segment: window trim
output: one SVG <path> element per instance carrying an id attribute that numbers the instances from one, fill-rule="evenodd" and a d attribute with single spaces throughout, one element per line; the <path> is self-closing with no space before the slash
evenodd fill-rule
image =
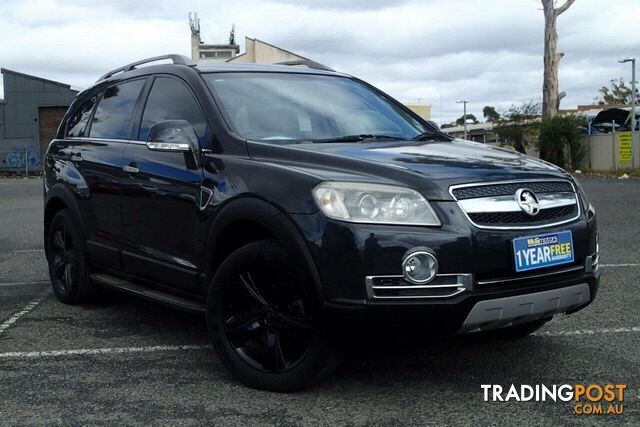
<path id="1" fill-rule="evenodd" d="M 189 84 L 185 80 L 180 77 L 170 74 L 161 73 L 150 76 L 149 81 L 143 90 L 144 94 L 144 97 L 141 103 L 139 111 L 136 112 L 135 119 L 136 121 L 133 126 L 131 138 L 130 138 L 129 142 L 144 142 L 146 145 L 146 141 L 140 140 L 140 132 L 144 114 L 152 90 L 157 79 L 164 79 L 174 80 L 185 87 L 192 98 L 203 117 L 205 125 L 203 137 L 206 138 L 209 132 L 210 126 L 207 116 L 203 107 L 195 93 Z"/>

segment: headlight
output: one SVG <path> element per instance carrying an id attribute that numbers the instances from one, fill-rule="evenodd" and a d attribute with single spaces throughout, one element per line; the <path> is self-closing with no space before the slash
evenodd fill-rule
<path id="1" fill-rule="evenodd" d="M 351 182 L 322 182 L 313 189 L 314 199 L 324 214 L 330 218 L 349 222 L 438 226 L 442 224 L 428 202 L 420 193 L 408 188 L 387 185 Z"/>

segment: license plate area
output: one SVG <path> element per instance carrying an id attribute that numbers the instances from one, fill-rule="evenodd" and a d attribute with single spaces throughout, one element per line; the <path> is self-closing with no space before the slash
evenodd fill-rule
<path id="1" fill-rule="evenodd" d="M 571 231 L 562 231 L 558 232 L 529 236 L 513 239 L 513 249 L 515 268 L 515 272 L 522 272 L 571 263 L 574 262 L 574 249 Z"/>

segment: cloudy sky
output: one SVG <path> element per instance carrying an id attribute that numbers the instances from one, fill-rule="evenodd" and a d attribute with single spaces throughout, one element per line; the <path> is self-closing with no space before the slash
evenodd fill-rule
<path id="1" fill-rule="evenodd" d="M 543 34 L 543 16 L 538 0 L 406 0 L 179 0 L 1 0 L 0 5 L 0 66 L 85 88 L 106 71 L 141 58 L 167 53 L 190 54 L 190 39 L 187 14 L 192 9 L 200 14 L 202 38 L 208 43 L 224 42 L 232 23 L 236 24 L 236 35 L 244 51 L 244 36 L 256 37 L 367 80 L 403 102 L 421 101 L 432 105 L 434 120 L 447 122 L 461 115 L 461 106 L 455 103 L 456 99 L 470 99 L 469 110 L 480 118 L 483 105 L 494 105 L 500 111 L 512 104 L 541 98 Z M 573 6 L 559 18 L 559 50 L 565 52 L 560 69 L 560 88 L 568 93 L 562 105 L 566 108 L 593 101 L 598 88 L 613 78 L 623 76 L 630 80 L 630 66 L 616 63 L 618 58 L 631 55 L 640 57 L 640 0 L 577 0 Z"/>

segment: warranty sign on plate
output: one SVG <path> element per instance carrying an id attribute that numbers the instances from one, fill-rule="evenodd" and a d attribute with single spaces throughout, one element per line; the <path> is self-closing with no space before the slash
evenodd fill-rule
<path id="1" fill-rule="evenodd" d="M 514 255 L 516 272 L 520 272 L 569 263 L 574 262 L 574 256 L 572 236 L 571 231 L 562 231 L 560 232 L 518 238 L 513 240 Z"/>

